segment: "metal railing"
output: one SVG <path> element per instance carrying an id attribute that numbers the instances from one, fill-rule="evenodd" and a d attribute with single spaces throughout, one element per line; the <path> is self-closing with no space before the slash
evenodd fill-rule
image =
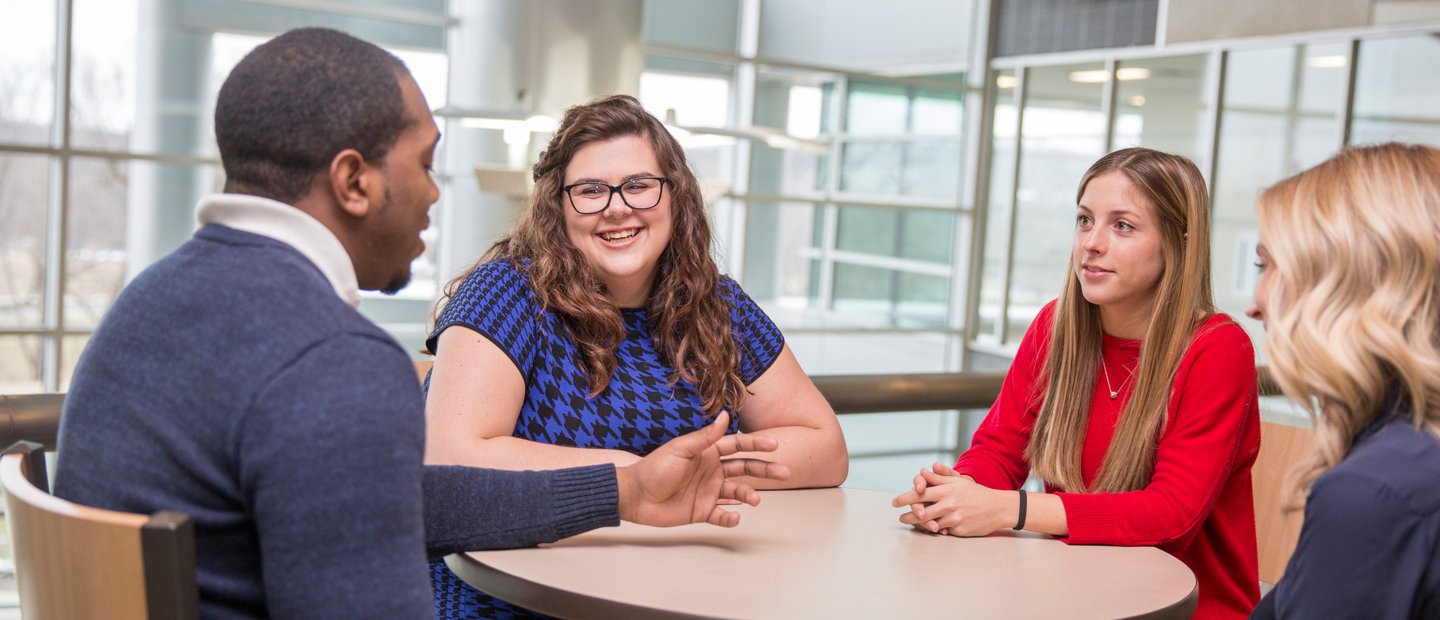
<path id="1" fill-rule="evenodd" d="M 1005 373 L 993 372 L 969 372 L 879 375 L 836 375 L 811 377 L 837 414 L 852 414 L 981 409 L 988 409 L 999 393 Z M 22 439 L 40 443 L 48 450 L 55 450 L 58 429 L 65 393 L 47 393 L 30 395 L 0 396 L 0 448 Z M 1267 367 L 1259 369 L 1262 394 L 1277 394 L 1278 390 L 1271 380 Z"/>

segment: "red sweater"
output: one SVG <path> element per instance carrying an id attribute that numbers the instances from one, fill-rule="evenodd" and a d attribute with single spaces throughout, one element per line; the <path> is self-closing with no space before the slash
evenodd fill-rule
<path id="1" fill-rule="evenodd" d="M 1069 534 L 1066 543 L 1157 547 L 1180 559 L 1195 573 L 1200 587 L 1196 618 L 1246 618 L 1259 600 L 1257 551 L 1251 473 L 1260 443 L 1257 383 L 1253 349 L 1248 335 L 1226 315 L 1215 315 L 1199 329 L 1179 365 L 1150 483 L 1142 490 L 1119 493 L 1063 493 L 1046 483 L 1047 492 L 1056 494 L 1064 505 Z M 960 456 L 955 469 L 991 489 L 1017 489 L 1023 484 L 1031 470 L 1023 455 L 1035 422 L 1044 387 L 1036 385 L 1050 343 L 1054 301 L 1043 309 L 1024 337 L 995 404 L 975 434 L 971 448 Z M 1103 336 L 1103 358 L 1120 398 L 1111 400 L 1102 374 L 1098 374 L 1082 456 L 1082 474 L 1087 487 L 1094 481 L 1135 380 L 1126 380 L 1138 362 L 1140 341 Z"/>

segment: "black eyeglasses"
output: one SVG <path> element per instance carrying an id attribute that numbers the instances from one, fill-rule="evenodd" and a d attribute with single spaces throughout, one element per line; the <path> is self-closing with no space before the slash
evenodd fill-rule
<path id="1" fill-rule="evenodd" d="M 584 215 L 602 212 L 609 207 L 615 194 L 619 194 L 623 202 L 632 209 L 639 210 L 654 208 L 662 199 L 664 186 L 670 182 L 668 178 L 657 176 L 641 176 L 628 179 L 618 186 L 593 181 L 577 183 L 561 187 L 561 192 L 568 196 L 572 207 L 578 213 Z"/>

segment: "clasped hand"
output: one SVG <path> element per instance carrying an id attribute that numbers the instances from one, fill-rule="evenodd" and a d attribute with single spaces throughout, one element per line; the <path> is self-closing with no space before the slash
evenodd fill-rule
<path id="1" fill-rule="evenodd" d="M 998 530 L 1013 526 L 1016 518 L 1012 510 L 1012 494 L 987 488 L 975 482 L 971 477 L 959 474 L 949 467 L 937 462 L 928 470 L 922 468 L 913 481 L 913 488 L 892 500 L 892 506 L 899 508 L 908 507 L 908 511 L 900 516 L 901 522 L 931 533 L 960 536 L 983 536 Z"/>
<path id="2" fill-rule="evenodd" d="M 740 515 L 720 507 L 727 503 L 759 504 L 760 497 L 752 486 L 729 479 L 742 476 L 785 481 L 790 477 L 790 470 L 783 465 L 755 458 L 722 458 L 741 452 L 773 452 L 779 445 L 775 438 L 742 434 L 724 435 L 729 423 L 729 412 L 721 412 L 714 422 L 704 428 L 673 439 L 636 463 L 617 468 L 620 515 L 623 520 L 654 526 L 672 526 L 703 522 L 729 528 L 739 523 Z"/>

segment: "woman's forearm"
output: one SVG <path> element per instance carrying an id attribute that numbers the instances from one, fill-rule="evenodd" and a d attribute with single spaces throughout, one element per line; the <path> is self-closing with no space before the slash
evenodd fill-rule
<path id="1" fill-rule="evenodd" d="M 627 465 L 639 460 L 639 456 L 620 450 L 570 447 L 546 444 L 509 436 L 466 441 L 464 446 L 428 446 L 426 454 L 426 464 L 458 465 L 510 470 L 547 470 L 599 464 Z"/>
<path id="2" fill-rule="evenodd" d="M 775 452 L 761 453 L 737 453 L 735 457 L 759 458 L 789 466 L 791 477 L 784 481 L 742 477 L 734 479 L 761 489 L 818 488 L 839 486 L 848 476 L 848 457 L 843 439 L 834 437 L 835 431 L 798 426 L 781 426 L 754 431 L 748 434 L 772 437 L 779 441 L 779 447 Z"/>

